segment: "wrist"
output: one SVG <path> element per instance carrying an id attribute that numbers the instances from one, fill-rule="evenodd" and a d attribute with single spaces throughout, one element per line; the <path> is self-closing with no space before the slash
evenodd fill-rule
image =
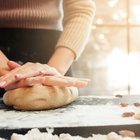
<path id="1" fill-rule="evenodd" d="M 1 50 L 0 53 L 0 61 L 1 59 L 0 64 L 0 76 L 2 76 L 9 72 L 10 70 L 7 64 L 8 60 L 8 59 Z"/>
<path id="2" fill-rule="evenodd" d="M 48 63 L 48 65 L 53 67 L 57 69 L 62 75 L 66 75 L 65 74 L 73 62 L 75 57 L 75 55 L 72 50 L 69 49 L 65 47 L 58 47 L 55 51 L 51 58 L 50 59 Z"/>

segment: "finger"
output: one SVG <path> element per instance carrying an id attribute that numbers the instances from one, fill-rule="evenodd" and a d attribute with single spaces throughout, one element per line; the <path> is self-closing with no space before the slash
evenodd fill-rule
<path id="1" fill-rule="evenodd" d="M 0 87 L 3 88 L 4 88 L 11 84 L 16 82 L 17 80 L 18 82 L 18 78 L 15 76 L 19 71 L 23 71 L 27 69 L 31 64 L 32 63 L 27 63 L 24 65 L 19 67 L 12 70 L 8 73 L 1 77 L 0 78 Z"/>
<path id="2" fill-rule="evenodd" d="M 4 88 L 6 91 L 9 90 L 15 89 L 19 87 L 15 84 L 11 84 L 13 85 L 9 85 Z"/>
<path id="3" fill-rule="evenodd" d="M 42 84 L 48 86 L 58 86 L 67 87 L 65 86 L 69 87 L 70 86 L 81 87 L 81 88 L 86 86 L 88 83 L 87 81 L 83 81 L 77 80 L 78 81 L 74 80 L 75 81 L 71 80 L 72 81 L 64 79 L 59 77 L 53 76 L 47 76 L 41 77 L 43 76 L 39 76 L 37 77 L 33 77 L 26 79 L 26 85 L 32 86 L 33 85 L 38 84 Z"/>
<path id="4" fill-rule="evenodd" d="M 37 80 L 32 80 L 32 77 L 30 81 L 29 79 L 31 78 L 27 79 L 29 78 L 25 79 L 24 79 L 13 84 L 11 84 L 5 87 L 5 90 L 9 90 L 19 88 L 32 86 L 37 84 L 41 84 L 40 80 L 41 82 L 41 80 L 37 78 L 35 79 Z M 34 78 L 33 77 L 33 79 L 34 79 Z"/>
<path id="5" fill-rule="evenodd" d="M 91 80 L 90 79 L 80 78 L 70 77 L 66 76 L 62 76 L 58 78 L 62 79 L 60 80 L 64 79 L 62 80 L 67 81 L 68 86 L 82 87 L 85 87 Z"/>
<path id="6" fill-rule="evenodd" d="M 23 87 L 28 87 L 33 85 L 35 84 L 29 83 L 27 79 L 24 79 L 22 80 L 9 85 L 6 87 L 4 88 L 7 90 L 9 90 Z"/>
<path id="7" fill-rule="evenodd" d="M 8 66 L 11 70 L 21 66 L 21 65 L 13 61 L 8 61 L 7 64 Z"/>
<path id="8" fill-rule="evenodd" d="M 71 79 L 72 80 L 68 79 L 70 80 L 60 77 L 50 76 L 52 77 L 47 76 L 43 78 L 45 79 L 42 81 L 42 84 L 46 85 L 55 86 L 63 86 L 61 87 L 65 86 L 63 87 L 68 87 L 72 86 L 81 88 L 86 86 L 88 83 L 87 81 L 76 80 L 74 79 L 75 80 Z"/>
<path id="9" fill-rule="evenodd" d="M 83 87 L 84 87 L 92 80 L 85 78 L 79 78 L 71 77 L 67 77 L 63 76 L 62 78 L 63 78 L 68 81 L 73 82 L 71 83 L 76 84 L 72 86 Z"/>
<path id="10" fill-rule="evenodd" d="M 66 80 L 62 79 L 60 81 L 60 78 L 57 78 L 53 76 L 43 76 L 45 77 L 41 76 L 39 76 L 35 77 L 27 78 L 25 82 L 27 83 L 25 84 L 31 86 L 37 84 L 42 84 L 48 86 L 57 86 L 68 85 Z"/>
<path id="11" fill-rule="evenodd" d="M 5 91 L 15 89 L 19 88 L 32 86 L 36 84 L 31 84 L 23 80 L 22 82 L 16 82 L 16 84 L 12 84 L 7 86 L 3 89 L 7 90 Z"/>
<path id="12" fill-rule="evenodd" d="M 66 76 L 62 76 L 60 77 L 69 81 L 73 80 L 74 81 L 83 81 L 90 82 L 91 80 L 87 78 L 78 78 Z"/>

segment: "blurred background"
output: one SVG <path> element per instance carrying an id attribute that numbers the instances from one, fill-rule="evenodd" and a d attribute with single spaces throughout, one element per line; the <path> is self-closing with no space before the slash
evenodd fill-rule
<path id="1" fill-rule="evenodd" d="M 90 84 L 85 88 L 80 90 L 80 96 L 87 95 L 114 95 L 118 94 L 125 95 L 129 94 L 132 95 L 140 94 L 140 0 L 94 0 L 96 4 L 96 9 L 97 7 L 96 13 L 93 24 L 92 31 L 90 36 L 85 50 L 81 56 L 78 61 L 75 62 L 72 68 L 74 77 L 81 77 L 90 78 L 91 80 Z"/>

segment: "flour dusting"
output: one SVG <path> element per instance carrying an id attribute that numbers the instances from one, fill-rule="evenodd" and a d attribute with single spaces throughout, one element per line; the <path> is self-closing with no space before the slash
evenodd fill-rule
<path id="1" fill-rule="evenodd" d="M 12 135 L 11 140 L 140 140 L 139 138 L 123 137 L 114 132 L 110 132 L 110 133 L 106 135 L 96 134 L 91 134 L 93 135 L 87 138 L 82 137 L 77 135 L 78 136 L 73 136 L 69 134 L 63 134 L 63 133 L 59 135 L 54 135 L 51 133 L 49 133 L 53 131 L 45 132 L 41 133 L 38 129 L 33 129 L 29 131 L 28 132 L 28 133 L 24 135 L 14 134 Z"/>

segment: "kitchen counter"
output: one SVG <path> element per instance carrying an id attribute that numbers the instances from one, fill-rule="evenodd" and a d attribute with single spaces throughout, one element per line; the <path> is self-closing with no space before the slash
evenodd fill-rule
<path id="1" fill-rule="evenodd" d="M 56 109 L 45 111 L 18 111 L 14 110 L 10 107 L 5 106 L 0 98 L 0 137 L 6 137 L 10 136 L 13 132 L 22 133 L 26 133 L 29 129 L 34 128 L 38 128 L 42 131 L 45 131 L 47 127 L 48 128 L 54 128 L 54 132 L 58 134 L 64 132 L 69 133 L 73 135 L 90 136 L 92 133 L 96 133 L 106 134 L 112 131 L 118 132 L 118 131 L 123 129 L 127 129 L 131 130 L 135 132 L 137 136 L 140 136 L 139 129 L 140 131 L 140 120 L 137 120 L 132 117 L 123 118 L 122 116 L 121 116 L 123 112 L 131 112 L 140 113 L 140 107 L 137 107 L 133 105 L 133 103 L 138 102 L 140 102 L 140 96 L 123 96 L 123 98 L 120 98 L 112 96 L 80 96 L 76 101 L 69 105 Z M 127 102 L 129 105 L 126 107 L 122 107 L 118 104 L 121 102 Z"/>

